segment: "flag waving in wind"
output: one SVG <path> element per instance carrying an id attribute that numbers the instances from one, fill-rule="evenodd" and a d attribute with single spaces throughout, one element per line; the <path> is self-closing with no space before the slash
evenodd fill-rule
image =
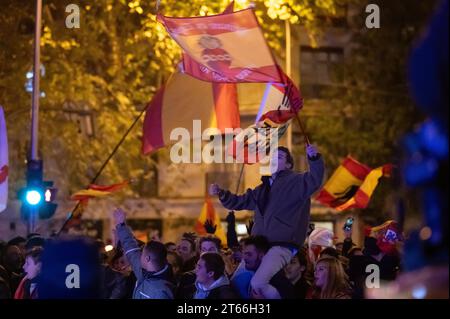
<path id="1" fill-rule="evenodd" d="M 89 185 L 88 189 L 78 191 L 71 196 L 71 200 L 75 200 L 80 201 L 83 205 L 87 204 L 89 199 L 94 198 L 100 198 L 105 197 L 126 187 L 129 183 L 129 181 L 125 181 L 120 183 L 109 185 L 99 185 L 93 184 Z"/>
<path id="2" fill-rule="evenodd" d="M 278 141 L 286 131 L 291 121 L 297 114 L 303 106 L 303 99 L 299 90 L 294 84 L 290 78 L 280 70 L 282 78 L 282 82 L 278 83 L 269 83 L 267 88 L 268 90 L 263 98 L 261 113 L 255 124 L 248 127 L 242 131 L 235 137 L 230 145 L 228 145 L 227 154 L 241 162 L 248 164 L 253 164 L 259 162 L 270 153 L 270 150 L 278 144 Z"/>
<path id="3" fill-rule="evenodd" d="M 264 38 L 256 17 L 252 9 L 246 9 L 232 13 L 232 4 L 221 14 L 210 16 L 179 18 L 158 15 L 158 21 L 162 23 L 168 32 L 184 51 L 183 59 L 184 69 L 186 73 L 199 79 L 214 82 L 281 82 L 281 77 L 274 59 Z"/>
<path id="4" fill-rule="evenodd" d="M 216 228 L 214 235 L 218 237 L 222 241 L 222 245 L 226 246 L 227 242 L 225 232 L 221 224 L 220 216 L 216 213 L 212 202 L 208 195 L 206 195 L 204 204 L 202 208 L 201 212 L 196 222 L 195 231 L 200 235 L 207 235 L 204 225 L 207 220 L 217 227 Z"/>
<path id="5" fill-rule="evenodd" d="M 339 211 L 346 210 L 352 208 L 367 208 L 371 196 L 378 184 L 378 180 L 383 176 L 389 177 L 392 170 L 392 164 L 387 164 L 377 168 L 373 169 L 363 164 L 348 156 L 336 170 L 324 186 L 315 199 L 325 205 L 332 207 Z"/>
<path id="6" fill-rule="evenodd" d="M 202 129 L 211 128 L 216 128 L 223 132 L 228 128 L 240 128 L 240 122 L 236 85 L 233 83 L 210 83 L 198 80 L 180 72 L 175 72 L 169 79 L 165 85 L 157 92 L 148 106 L 145 116 L 143 130 L 143 134 L 142 153 L 147 154 L 153 152 L 160 148 L 171 144 L 170 136 L 174 128 L 183 128 L 188 130 L 193 137 L 193 120 L 200 120 L 202 124 L 206 122 L 207 126 Z"/>

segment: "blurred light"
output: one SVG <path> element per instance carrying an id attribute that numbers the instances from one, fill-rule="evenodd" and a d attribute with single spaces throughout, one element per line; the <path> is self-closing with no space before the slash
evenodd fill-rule
<path id="1" fill-rule="evenodd" d="M 413 298 L 418 299 L 423 299 L 425 298 L 427 294 L 427 290 L 425 286 L 421 285 L 413 288 L 412 293 Z"/>
<path id="2" fill-rule="evenodd" d="M 105 252 L 108 252 L 113 250 L 114 249 L 113 245 L 106 245 L 105 248 Z"/>
<path id="3" fill-rule="evenodd" d="M 245 224 L 237 224 L 236 226 L 237 230 L 236 228 L 236 233 L 239 235 L 246 235 L 247 233 L 247 228 Z"/>
<path id="4" fill-rule="evenodd" d="M 52 195 L 50 190 L 48 189 L 47 189 L 44 195 L 45 199 L 46 202 L 50 202 L 51 200 L 51 195 Z"/>
<path id="5" fill-rule="evenodd" d="M 424 241 L 429 239 L 430 237 L 431 239 L 432 231 L 430 227 L 423 227 L 420 231 L 420 236 L 421 240 L 425 240 Z"/>
<path id="6" fill-rule="evenodd" d="M 26 199 L 27 203 L 34 206 L 35 205 L 39 204 L 41 200 L 41 195 L 38 191 L 34 190 L 28 190 L 26 194 Z"/>

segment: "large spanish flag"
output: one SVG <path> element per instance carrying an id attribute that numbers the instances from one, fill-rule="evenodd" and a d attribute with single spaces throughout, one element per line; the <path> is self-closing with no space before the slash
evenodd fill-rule
<path id="1" fill-rule="evenodd" d="M 147 107 L 143 128 L 143 136 L 142 153 L 147 154 L 167 145 L 169 145 L 175 142 L 170 140 L 170 136 L 173 129 L 178 128 L 182 128 L 187 129 L 193 137 L 193 120 L 200 120 L 204 130 L 208 128 L 216 128 L 224 133 L 226 128 L 240 128 L 240 122 L 236 84 L 232 83 L 210 83 L 198 80 L 188 75 L 176 71 L 168 80 L 165 86 L 160 89 L 155 95 Z"/>
<path id="2" fill-rule="evenodd" d="M 343 162 L 336 170 L 324 186 L 315 199 L 325 205 L 332 207 L 339 211 L 346 210 L 352 208 L 367 208 L 371 196 L 378 184 L 379 179 L 383 176 L 389 177 L 392 169 L 392 164 L 387 164 L 377 168 L 373 169 L 357 161 L 348 155 Z"/>
<path id="3" fill-rule="evenodd" d="M 205 201 L 200 214 L 196 222 L 195 227 L 195 231 L 200 235 L 208 235 L 205 229 L 204 224 L 207 220 L 211 221 L 216 226 L 216 230 L 214 234 L 216 236 L 221 240 L 223 246 L 227 246 L 227 242 L 225 232 L 221 224 L 220 216 L 215 211 L 213 204 L 209 196 L 205 196 Z"/>
<path id="4" fill-rule="evenodd" d="M 178 43 L 185 53 L 183 60 L 185 72 L 199 79 L 215 82 L 280 82 L 281 78 L 273 56 L 266 42 L 254 12 L 251 8 L 235 12 L 232 12 L 231 4 L 223 13 L 217 15 L 181 18 L 158 15 L 158 21 L 162 23 L 172 38 Z"/>

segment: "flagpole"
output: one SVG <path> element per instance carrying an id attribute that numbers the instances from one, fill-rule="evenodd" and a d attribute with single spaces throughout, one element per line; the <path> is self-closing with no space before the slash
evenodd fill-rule
<path id="1" fill-rule="evenodd" d="M 144 107 L 143 109 L 133 122 L 126 132 L 122 137 L 118 143 L 108 157 L 104 162 L 94 177 L 89 184 L 94 184 L 105 168 L 111 159 L 117 151 L 131 131 L 144 113 L 148 107 Z M 57 234 L 58 237 L 62 231 L 63 231 L 67 224 L 73 217 L 75 211 L 80 207 L 82 201 L 78 201 L 76 205 L 72 210 L 60 229 Z"/>
<path id="2" fill-rule="evenodd" d="M 286 58 L 286 62 L 285 60 L 286 66 L 285 65 L 286 70 L 286 74 L 290 79 L 292 75 L 292 73 L 291 48 L 291 28 L 290 24 L 289 19 L 285 19 L 285 34 L 286 40 L 285 38 L 286 44 L 285 50 Z M 292 150 L 292 127 L 293 126 L 289 125 L 287 131 L 286 137 L 287 139 L 287 145 L 288 149 Z"/>
<path id="3" fill-rule="evenodd" d="M 304 139 L 305 143 L 307 146 L 310 145 L 310 142 L 303 125 L 297 113 L 296 116 L 295 116 L 300 127 L 301 131 L 304 136 Z"/>

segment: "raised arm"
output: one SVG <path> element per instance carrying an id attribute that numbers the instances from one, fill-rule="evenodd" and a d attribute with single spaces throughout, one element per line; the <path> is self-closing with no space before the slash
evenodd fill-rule
<path id="1" fill-rule="evenodd" d="M 255 190 L 248 189 L 246 193 L 242 195 L 238 195 L 234 194 L 229 191 L 221 189 L 217 184 L 211 184 L 209 190 L 210 196 L 218 196 L 223 206 L 228 209 L 233 210 L 255 210 L 256 208 L 255 194 Z"/>
<path id="2" fill-rule="evenodd" d="M 125 254 L 129 262 L 138 281 L 142 280 L 142 269 L 140 260 L 141 256 L 141 250 L 136 240 L 133 235 L 131 230 L 126 224 L 126 213 L 120 209 L 116 209 L 113 213 L 113 219 L 115 223 L 116 227 L 116 233 L 121 244 L 123 248 Z"/>
<path id="3" fill-rule="evenodd" d="M 312 145 L 308 145 L 306 149 L 309 165 L 309 171 L 303 174 L 299 174 L 299 188 L 302 193 L 302 197 L 306 198 L 311 196 L 314 193 L 319 190 L 322 185 L 325 167 L 323 159 L 320 153 L 318 153 L 317 148 Z"/>

